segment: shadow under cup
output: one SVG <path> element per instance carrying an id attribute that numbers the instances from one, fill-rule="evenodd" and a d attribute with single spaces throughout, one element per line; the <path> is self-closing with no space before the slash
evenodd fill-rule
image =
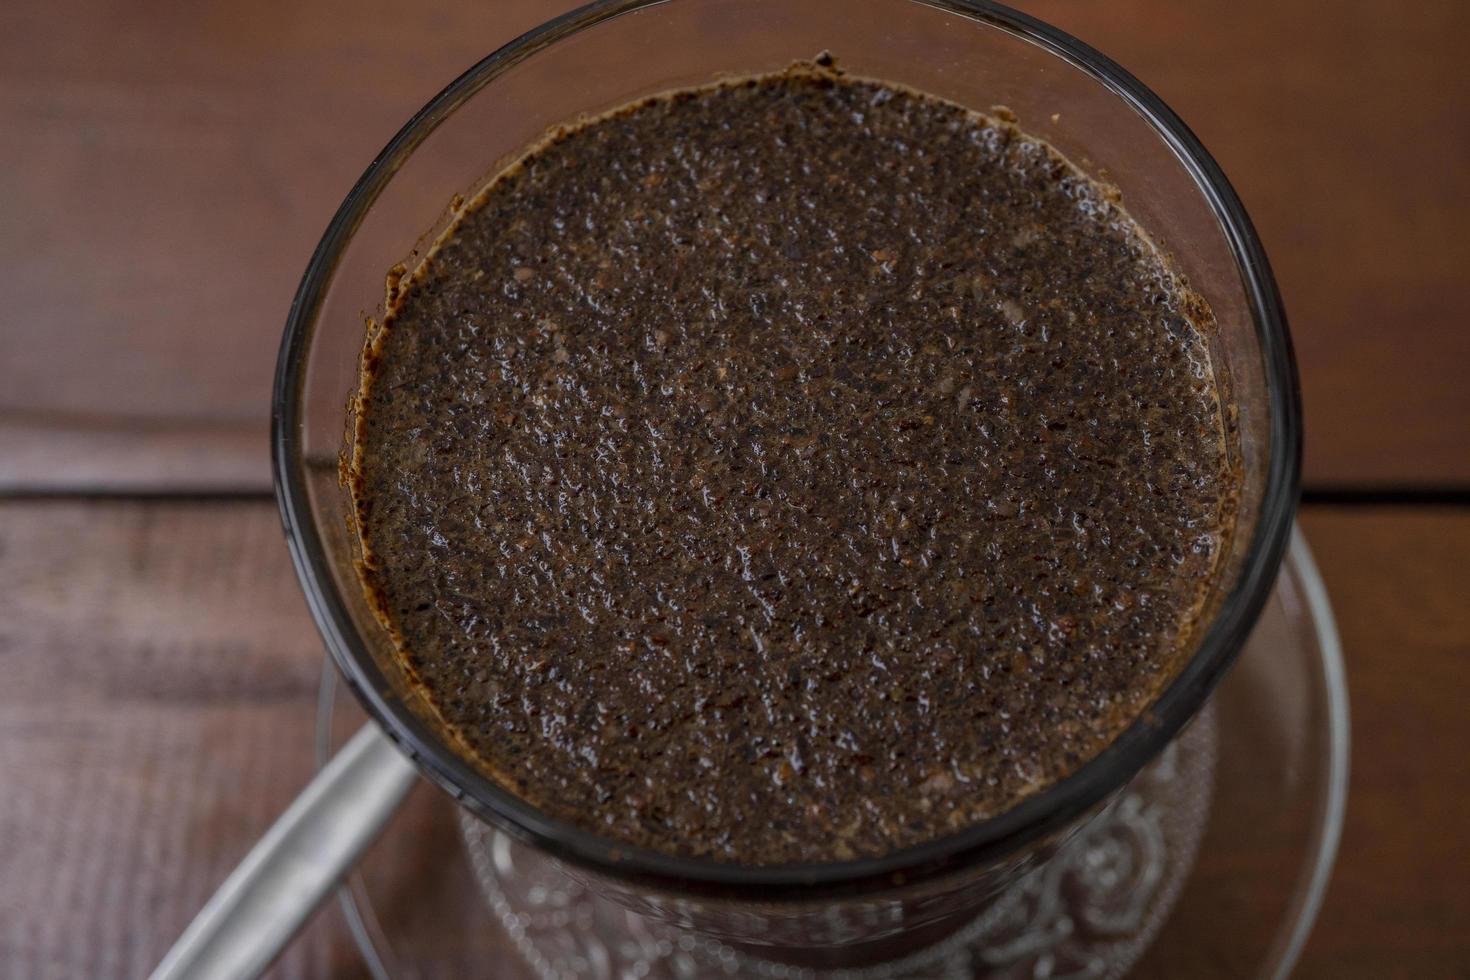
<path id="1" fill-rule="evenodd" d="M 348 194 L 312 258 L 290 313 L 280 354 L 273 408 L 273 447 L 278 497 L 298 574 L 331 656 L 368 712 L 428 776 L 478 817 L 563 861 L 570 872 L 633 908 L 737 944 L 873 957 L 909 948 L 964 921 L 1020 874 L 1040 863 L 1162 749 L 1199 708 L 1241 648 L 1272 586 L 1289 534 L 1296 501 L 1300 440 L 1296 382 L 1283 311 L 1263 253 L 1237 197 L 1197 140 L 1159 99 L 1111 61 L 1053 28 L 1002 7 L 958 0 L 608 0 L 556 19 L 494 53 L 451 84 L 403 128 Z M 1150 711 L 1078 772 L 999 816 L 942 839 L 873 859 L 801 866 L 745 867 L 634 850 L 544 814 L 487 779 L 452 749 L 432 723 L 421 696 L 404 682 L 388 637 L 365 602 L 355 571 L 356 544 L 339 472 L 367 320 L 382 316 L 387 271 L 402 262 L 411 268 L 446 226 L 455 196 L 467 198 L 552 126 L 662 91 L 783 67 L 827 50 L 850 73 L 897 82 L 981 110 L 1005 105 L 1027 132 L 1046 140 L 1088 172 L 1117 186 L 1130 213 L 1153 235 L 1215 312 L 1213 356 L 1233 418 L 1243 489 L 1237 527 L 1197 650 Z"/>

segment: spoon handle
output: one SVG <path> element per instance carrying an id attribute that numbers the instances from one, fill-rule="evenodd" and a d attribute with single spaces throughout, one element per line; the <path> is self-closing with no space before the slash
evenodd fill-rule
<path id="1" fill-rule="evenodd" d="M 365 724 L 299 795 L 206 904 L 152 974 L 150 980 L 251 980 L 266 969 L 382 828 L 416 780 L 416 770 L 374 723 Z"/>

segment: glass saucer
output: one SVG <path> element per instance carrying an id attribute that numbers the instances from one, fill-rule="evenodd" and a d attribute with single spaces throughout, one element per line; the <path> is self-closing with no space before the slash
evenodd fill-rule
<path id="1" fill-rule="evenodd" d="M 1270 602 L 1240 658 L 1198 718 L 1066 851 L 953 936 L 904 960 L 841 973 L 816 973 L 759 960 L 700 937 L 677 934 L 583 892 L 545 859 L 464 814 L 448 796 L 422 783 L 339 891 L 342 908 L 368 968 L 380 980 L 589 977 L 926 978 L 1113 980 L 1120 977 L 1279 978 L 1290 973 L 1314 921 L 1333 863 L 1345 805 L 1348 749 L 1347 705 L 1340 648 L 1327 598 L 1305 541 L 1298 531 Z M 323 674 L 317 732 L 318 760 L 326 759 L 365 719 L 330 667 Z"/>

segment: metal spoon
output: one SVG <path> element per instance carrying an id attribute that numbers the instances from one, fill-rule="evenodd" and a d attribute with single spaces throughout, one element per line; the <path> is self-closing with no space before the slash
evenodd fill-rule
<path id="1" fill-rule="evenodd" d="M 387 822 L 414 783 L 417 773 L 410 762 L 375 724 L 368 723 L 322 769 L 233 872 L 194 919 L 151 976 L 151 980 L 251 980 L 266 969 Z"/>

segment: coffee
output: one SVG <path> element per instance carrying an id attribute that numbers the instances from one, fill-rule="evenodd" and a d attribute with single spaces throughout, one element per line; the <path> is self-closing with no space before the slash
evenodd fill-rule
<path id="1" fill-rule="evenodd" d="M 1108 190 L 1009 121 L 819 64 L 652 98 L 554 132 L 469 203 L 419 268 L 392 284 L 388 311 L 365 352 L 350 477 L 364 554 L 362 578 L 412 677 L 453 741 L 493 779 L 546 812 L 630 845 L 751 865 L 870 857 L 941 836 L 999 813 L 1078 768 L 1138 717 L 1188 657 L 1232 526 L 1238 482 L 1209 353 L 1210 314 Z"/>

